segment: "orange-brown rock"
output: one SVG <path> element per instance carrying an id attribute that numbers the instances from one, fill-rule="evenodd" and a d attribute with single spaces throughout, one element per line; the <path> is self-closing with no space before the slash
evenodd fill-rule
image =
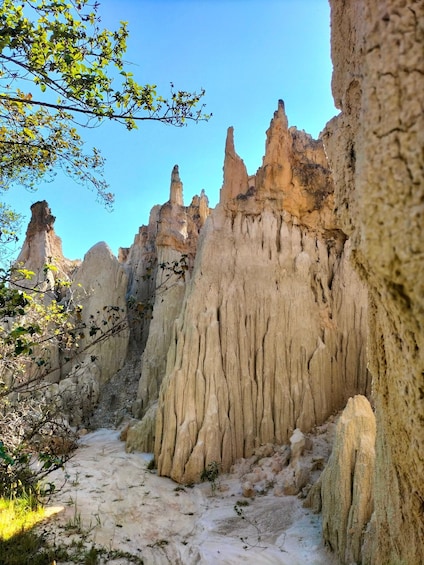
<path id="1" fill-rule="evenodd" d="M 351 238 L 354 263 L 369 288 L 371 301 L 370 316 L 369 365 L 372 376 L 377 428 L 374 498 L 375 508 L 361 560 L 363 564 L 384 565 L 389 563 L 424 564 L 424 382 L 423 378 L 424 356 L 424 182 L 424 116 L 423 107 L 424 77 L 424 5 L 422 1 L 386 0 L 331 0 L 332 55 L 334 68 L 332 85 L 335 104 L 342 112 L 327 125 L 324 140 L 335 180 L 335 204 L 342 227 Z"/>
<path id="2" fill-rule="evenodd" d="M 79 263 L 79 261 L 71 261 L 65 258 L 63 254 L 61 238 L 56 235 L 54 228 L 55 217 L 51 213 L 51 211 L 46 201 L 40 201 L 35 203 L 31 207 L 31 218 L 27 228 L 26 237 L 16 262 L 19 267 L 34 272 L 34 277 L 25 281 L 20 281 L 20 284 L 32 288 L 36 286 L 41 290 L 51 290 L 55 287 L 54 282 L 56 278 L 68 280 L 75 268 Z M 53 265 L 55 269 L 46 271 L 45 265 Z"/>
<path id="3" fill-rule="evenodd" d="M 253 180 L 245 175 L 241 158 L 235 158 L 231 129 L 226 144 L 222 200 L 204 225 L 194 271 L 169 346 L 166 373 L 160 392 L 155 451 L 159 473 L 182 482 L 196 481 L 205 467 L 214 460 L 226 471 L 237 458 L 250 456 L 255 448 L 264 443 L 285 443 L 296 427 L 305 432 L 345 405 L 348 397 L 358 392 L 366 393 L 368 385 L 365 352 L 367 295 L 358 278 L 348 264 L 349 247 L 331 215 L 332 184 L 323 160 L 325 156 L 320 142 L 308 141 L 305 157 L 299 152 L 308 137 L 288 127 L 281 102 L 269 129 L 264 164 Z M 240 179 L 255 181 L 255 188 L 239 193 Z"/>
<path id="4" fill-rule="evenodd" d="M 226 143 L 224 169 L 224 184 L 221 190 L 221 202 L 227 209 L 252 214 L 260 213 L 264 207 L 287 212 L 298 219 L 302 224 L 316 231 L 331 230 L 337 228 L 333 211 L 333 185 L 322 142 L 314 139 L 308 134 L 293 127 L 289 128 L 284 108 L 284 104 L 280 99 L 278 106 L 266 135 L 266 144 L 262 167 L 257 172 L 255 176 L 248 177 L 244 163 L 234 150 L 233 128 L 229 128 Z"/>

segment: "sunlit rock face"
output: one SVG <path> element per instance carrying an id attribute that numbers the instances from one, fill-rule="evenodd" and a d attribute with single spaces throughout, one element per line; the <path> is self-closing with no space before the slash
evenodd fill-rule
<path id="1" fill-rule="evenodd" d="M 171 174 L 170 197 L 168 202 L 152 211 L 151 220 L 147 231 L 148 235 L 154 233 L 154 245 L 151 245 L 151 255 L 140 253 L 141 248 L 136 241 L 130 251 L 128 264 L 132 273 L 134 292 L 140 294 L 140 289 L 147 288 L 144 292 L 146 302 L 152 309 L 149 318 L 148 336 L 141 360 L 141 373 L 136 400 L 133 406 L 133 415 L 141 419 L 149 412 L 146 421 L 130 431 L 127 450 L 154 451 L 155 406 L 159 395 L 159 389 L 165 373 L 167 352 L 171 341 L 173 325 L 180 312 L 186 286 L 189 280 L 196 252 L 199 232 L 209 214 L 208 199 L 202 190 L 201 196 L 195 196 L 189 206 L 183 206 L 183 186 L 179 174 L 178 166 L 175 166 Z M 133 260 L 140 255 L 138 263 Z"/>
<path id="2" fill-rule="evenodd" d="M 99 243 L 89 250 L 82 261 L 70 261 L 63 256 L 61 240 L 53 230 L 54 220 L 47 202 L 43 201 L 34 204 L 31 208 L 32 215 L 23 246 L 16 263 L 20 267 L 35 272 L 34 276 L 26 282 L 28 286 L 44 292 L 35 296 L 47 302 L 53 300 L 69 306 L 71 313 L 78 304 L 79 315 L 70 318 L 80 334 L 84 336 L 79 342 L 77 349 L 63 353 L 54 343 L 45 354 L 45 365 L 49 370 L 45 377 L 52 385 L 49 394 L 58 394 L 60 407 L 73 425 L 80 426 L 87 422 L 98 400 L 100 388 L 123 366 L 127 353 L 129 336 L 125 321 L 127 316 L 126 309 L 127 276 L 123 268 L 105 243 Z M 107 333 L 107 340 L 98 338 Z M 61 285 L 59 281 L 66 281 L 67 285 Z M 28 375 L 34 369 L 28 368 Z M 94 332 L 93 327 L 99 328 Z"/>
<path id="3" fill-rule="evenodd" d="M 424 244 L 423 229 L 424 221 L 423 146 L 424 116 L 422 102 L 424 87 L 423 29 L 424 7 L 422 2 L 405 2 L 401 0 L 349 0 L 342 2 L 331 0 L 332 55 L 334 68 L 332 85 L 335 102 L 341 113 L 328 124 L 324 136 L 324 143 L 335 178 L 335 205 L 343 230 L 351 237 L 352 257 L 370 292 L 369 364 L 372 375 L 377 428 L 374 497 L 375 508 L 362 554 L 362 562 L 377 565 L 391 563 L 424 564 L 424 458 L 424 383 L 423 378 L 424 356 Z"/>
<path id="4" fill-rule="evenodd" d="M 176 321 L 168 353 L 166 375 L 160 393 L 156 432 L 155 456 L 159 472 L 181 482 L 197 481 L 206 465 L 215 460 L 225 472 L 238 457 L 249 457 L 260 443 L 286 443 L 295 428 L 305 431 L 322 422 L 335 410 L 342 408 L 351 395 L 368 392 L 368 379 L 365 356 L 367 293 L 348 263 L 349 246 L 343 233 L 337 227 L 333 213 L 333 188 L 322 145 L 303 132 L 288 127 L 283 105 L 281 101 L 267 133 L 266 152 L 262 166 L 254 177 L 248 177 L 243 161 L 235 153 L 232 128 L 228 134 L 225 151 L 224 178 L 220 203 L 203 226 L 192 278 L 187 289 L 180 316 Z"/>
<path id="5" fill-rule="evenodd" d="M 80 261 L 72 261 L 65 258 L 62 251 L 62 240 L 55 234 L 54 227 L 55 219 L 46 201 L 38 201 L 31 206 L 31 217 L 22 248 L 16 261 L 18 267 L 32 271 L 34 275 L 25 281 L 20 280 L 18 284 L 31 288 L 37 287 L 40 291 L 48 291 L 53 290 L 55 286 L 55 279 L 68 280 Z M 54 269 L 46 270 L 46 265 L 51 265 Z"/>

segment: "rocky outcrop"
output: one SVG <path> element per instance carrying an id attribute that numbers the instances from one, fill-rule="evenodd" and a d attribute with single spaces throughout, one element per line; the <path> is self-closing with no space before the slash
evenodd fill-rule
<path id="1" fill-rule="evenodd" d="M 160 473 L 182 482 L 196 481 L 209 462 L 216 461 L 225 472 L 237 458 L 250 456 L 255 448 L 264 443 L 286 443 L 295 428 L 305 431 L 322 422 L 335 410 L 342 408 L 349 397 L 368 388 L 365 353 L 367 297 L 362 285 L 348 263 L 349 248 L 332 215 L 332 185 L 321 143 L 288 126 L 281 101 L 269 128 L 263 165 L 255 177 L 248 177 L 243 162 L 235 153 L 231 128 L 227 137 L 221 203 L 213 212 L 203 228 L 194 270 L 169 347 L 166 374 L 161 390 L 156 431 L 155 455 Z"/>
<path id="2" fill-rule="evenodd" d="M 323 534 L 326 544 L 339 555 L 342 565 L 361 562 L 361 552 L 365 531 L 373 510 L 373 475 L 374 467 L 376 426 L 374 413 L 368 400 L 361 395 L 349 399 L 346 407 L 338 420 L 332 454 L 318 482 L 312 489 L 317 492 L 322 505 L 322 524 Z M 314 491 L 309 495 L 315 499 Z"/>
<path id="3" fill-rule="evenodd" d="M 369 366 L 373 377 L 373 390 L 377 427 L 374 497 L 375 509 L 365 541 L 362 562 L 377 565 L 400 563 L 415 565 L 424 562 L 424 490 L 422 478 L 424 474 L 424 389 L 423 378 L 424 356 L 424 267 L 423 208 L 424 194 L 422 153 L 424 125 L 422 94 L 424 87 L 423 31 L 424 7 L 423 2 L 349 0 L 344 2 L 333 0 L 331 4 L 332 52 L 334 70 L 332 85 L 335 104 L 342 112 L 327 125 L 324 141 L 335 179 L 335 205 L 343 229 L 351 238 L 353 262 L 370 290 Z"/>
<path id="4" fill-rule="evenodd" d="M 146 420 L 132 428 L 128 435 L 127 449 L 151 452 L 154 446 L 154 416 L 161 383 L 165 373 L 167 352 L 171 341 L 173 324 L 180 312 L 186 286 L 189 280 L 197 248 L 198 235 L 209 213 L 208 201 L 204 192 L 194 197 L 190 206 L 185 207 L 183 201 L 183 186 L 177 164 L 171 173 L 170 198 L 168 202 L 154 211 L 154 220 L 156 224 L 153 252 L 148 258 L 147 268 L 151 270 L 146 272 L 146 254 L 139 263 L 145 274 L 141 278 L 148 282 L 150 292 L 151 316 L 147 341 L 141 359 L 141 375 L 138 387 L 137 398 L 133 406 L 133 415 L 139 418 L 146 416 Z M 136 249 L 130 251 L 130 260 L 137 253 Z"/>
<path id="5" fill-rule="evenodd" d="M 15 263 L 20 268 L 31 271 L 35 274 L 29 279 L 19 281 L 20 286 L 31 288 L 37 287 L 40 291 L 54 291 L 56 279 L 69 280 L 72 273 L 78 265 L 80 261 L 71 261 L 65 258 L 62 251 L 62 244 L 61 240 L 54 231 L 54 225 L 55 219 L 46 201 L 38 201 L 31 206 L 31 216 L 23 246 Z M 48 264 L 52 269 L 45 269 Z"/>
<path id="6" fill-rule="evenodd" d="M 81 265 L 75 274 L 72 287 L 72 298 L 76 305 L 81 306 L 77 323 L 84 328 L 84 336 L 79 343 L 80 354 L 72 362 L 72 367 L 79 368 L 80 364 L 85 364 L 87 372 L 92 373 L 94 364 L 100 386 L 104 384 L 121 369 L 126 359 L 129 337 L 127 318 L 126 294 L 128 281 L 125 271 L 106 243 L 100 242 L 94 246 L 87 252 Z"/>

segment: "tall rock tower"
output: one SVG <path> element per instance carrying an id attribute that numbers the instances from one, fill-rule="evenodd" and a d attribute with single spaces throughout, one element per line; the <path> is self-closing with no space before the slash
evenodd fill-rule
<path id="1" fill-rule="evenodd" d="M 224 177 L 220 203 L 205 223 L 192 276 L 186 290 L 181 312 L 175 324 L 169 344 L 165 377 L 161 387 L 157 419 L 155 453 L 159 472 L 181 482 L 197 481 L 206 465 L 216 460 L 226 472 L 237 458 L 250 456 L 257 445 L 269 442 L 284 444 L 296 427 L 306 432 L 343 406 L 351 395 L 367 392 L 369 386 L 365 354 L 367 303 L 367 292 L 348 263 L 349 246 L 333 215 L 333 186 L 322 144 L 303 132 L 289 127 L 281 100 L 267 133 L 266 151 L 262 166 L 255 176 L 249 177 L 243 162 L 235 152 L 232 127 L 228 132 L 225 150 Z"/>

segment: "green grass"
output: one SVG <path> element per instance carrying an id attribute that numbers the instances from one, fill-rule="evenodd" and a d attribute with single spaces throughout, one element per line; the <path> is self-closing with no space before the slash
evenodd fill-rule
<path id="1" fill-rule="evenodd" d="M 36 501 L 36 497 L 24 496 L 19 498 L 9 499 L 0 498 L 0 565 L 50 565 L 55 561 L 60 562 L 67 561 L 71 563 L 85 565 L 98 565 L 102 563 L 107 563 L 112 559 L 124 558 L 129 563 L 140 565 L 144 564 L 142 558 L 124 551 L 114 550 L 108 550 L 103 547 L 97 547 L 93 544 L 89 548 L 83 537 L 68 544 L 61 544 L 49 545 L 42 531 L 33 528 L 48 518 L 51 513 Z"/>
<path id="2" fill-rule="evenodd" d="M 39 505 L 36 499 L 31 496 L 24 496 L 24 497 L 9 499 L 0 498 L 0 540 L 8 540 L 14 536 L 32 528 L 38 523 L 45 519 L 46 515 L 45 509 Z"/>
<path id="3" fill-rule="evenodd" d="M 29 495 L 10 499 L 0 498 L 0 564 L 5 565 L 50 565 L 57 554 L 52 548 L 48 548 L 42 535 L 33 531 L 34 526 L 45 520 L 48 515 L 47 511 L 37 501 L 35 497 Z"/>

